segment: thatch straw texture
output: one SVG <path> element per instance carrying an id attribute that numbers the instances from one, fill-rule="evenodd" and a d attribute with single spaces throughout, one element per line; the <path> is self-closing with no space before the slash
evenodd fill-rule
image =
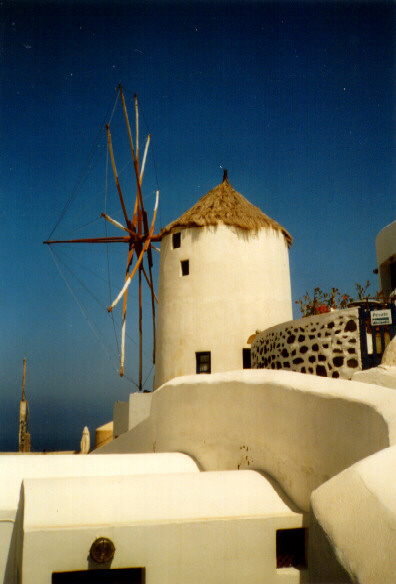
<path id="1" fill-rule="evenodd" d="M 215 226 L 221 224 L 240 228 L 246 230 L 256 231 L 264 227 L 268 227 L 280 231 L 285 237 L 290 248 L 293 242 L 291 235 L 279 224 L 263 213 L 259 208 L 254 206 L 244 197 L 240 193 L 236 192 L 226 178 L 224 181 L 206 194 L 192 207 L 180 217 L 161 230 L 160 235 L 163 236 L 184 228 L 194 227 Z"/>

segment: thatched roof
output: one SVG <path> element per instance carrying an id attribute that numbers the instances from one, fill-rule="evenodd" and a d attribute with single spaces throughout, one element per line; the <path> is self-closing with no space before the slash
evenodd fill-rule
<path id="1" fill-rule="evenodd" d="M 246 230 L 256 231 L 263 227 L 269 227 L 281 232 L 285 237 L 289 247 L 292 245 L 292 237 L 282 226 L 262 212 L 259 208 L 254 206 L 244 197 L 233 189 L 225 174 L 223 182 L 210 191 L 205 195 L 192 207 L 180 217 L 161 230 L 160 235 L 163 236 L 174 232 L 184 228 L 195 227 L 213 226 L 221 224 L 240 228 Z"/>

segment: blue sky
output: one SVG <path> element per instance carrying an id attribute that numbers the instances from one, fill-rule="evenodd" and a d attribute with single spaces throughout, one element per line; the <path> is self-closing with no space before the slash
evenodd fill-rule
<path id="1" fill-rule="evenodd" d="M 78 217 L 88 220 L 102 212 L 105 184 L 105 150 L 102 132 L 94 143 L 114 98 L 117 84 L 123 83 L 129 106 L 136 91 L 144 114 L 141 133 L 151 131 L 153 145 L 143 187 L 150 218 L 155 188 L 161 189 L 158 229 L 177 217 L 222 180 L 222 168 L 227 168 L 232 186 L 263 211 L 283 225 L 295 238 L 290 257 L 293 300 L 319 286 L 328 291 L 333 285 L 354 296 L 354 282 L 373 281 L 371 291 L 377 291 L 375 237 L 380 229 L 395 219 L 395 37 L 394 7 L 391 3 L 265 2 L 36 2 L 1 2 L 1 72 L 0 118 L 1 138 L 2 315 L 0 345 L 0 375 L 3 407 L 0 413 L 0 449 L 16 448 L 23 357 L 27 358 L 27 394 L 31 412 L 30 427 L 34 449 L 77 448 L 84 425 L 92 430 L 111 419 L 113 402 L 126 399 L 135 386 L 128 379 L 120 380 L 108 352 L 114 336 L 107 320 L 98 341 L 88 322 L 99 324 L 105 311 L 83 317 L 43 241 L 49 236 L 95 143 L 95 160 L 69 214 L 59 226 L 59 232 Z M 136 381 L 136 325 L 132 292 L 129 315 L 128 376 Z M 124 129 L 115 116 L 112 128 L 119 168 L 127 163 Z M 98 251 L 88 260 L 90 267 L 99 267 Z M 99 295 L 100 284 L 88 275 L 88 282 Z M 75 258 L 66 250 L 67 261 L 80 262 L 78 249 Z M 84 298 L 85 306 L 94 307 L 97 301 Z M 97 201 L 89 210 L 80 201 Z M 150 354 L 150 332 L 144 350 Z M 112 285 L 117 288 L 117 262 Z"/>

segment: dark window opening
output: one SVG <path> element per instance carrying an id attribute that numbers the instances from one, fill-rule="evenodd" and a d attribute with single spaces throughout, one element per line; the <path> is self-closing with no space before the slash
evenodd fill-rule
<path id="1" fill-rule="evenodd" d="M 76 571 L 69 572 L 53 573 L 52 576 L 51 584 L 145 584 L 145 568 L 128 568 L 126 569 L 100 569 Z"/>
<path id="2" fill-rule="evenodd" d="M 209 352 L 197 352 L 196 355 L 196 372 L 197 374 L 206 373 L 211 373 L 211 353 Z"/>
<path id="3" fill-rule="evenodd" d="M 189 260 L 184 260 L 182 261 L 181 262 L 181 266 L 182 276 L 186 276 L 189 275 Z"/>
<path id="4" fill-rule="evenodd" d="M 180 232 L 172 234 L 172 241 L 173 247 L 174 249 L 182 247 L 181 246 L 181 233 Z"/>
<path id="5" fill-rule="evenodd" d="M 277 568 L 283 568 L 292 567 L 300 569 L 306 567 L 306 543 L 308 530 L 305 528 L 295 528 L 291 529 L 280 529 L 276 531 L 276 546 Z"/>
<path id="6" fill-rule="evenodd" d="M 243 348 L 243 369 L 250 369 L 251 367 L 251 352 L 250 348 Z"/>
<path id="7" fill-rule="evenodd" d="M 396 287 L 396 261 L 393 261 L 390 265 L 390 273 L 391 287 L 391 291 L 393 291 Z"/>

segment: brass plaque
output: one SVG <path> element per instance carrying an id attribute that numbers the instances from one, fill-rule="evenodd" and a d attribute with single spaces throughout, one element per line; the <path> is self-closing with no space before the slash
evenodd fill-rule
<path id="1" fill-rule="evenodd" d="M 98 563 L 104 563 L 108 562 L 113 559 L 115 551 L 115 547 L 112 541 L 108 538 L 100 537 L 94 541 L 92 545 L 90 550 L 90 554 L 93 560 Z"/>

